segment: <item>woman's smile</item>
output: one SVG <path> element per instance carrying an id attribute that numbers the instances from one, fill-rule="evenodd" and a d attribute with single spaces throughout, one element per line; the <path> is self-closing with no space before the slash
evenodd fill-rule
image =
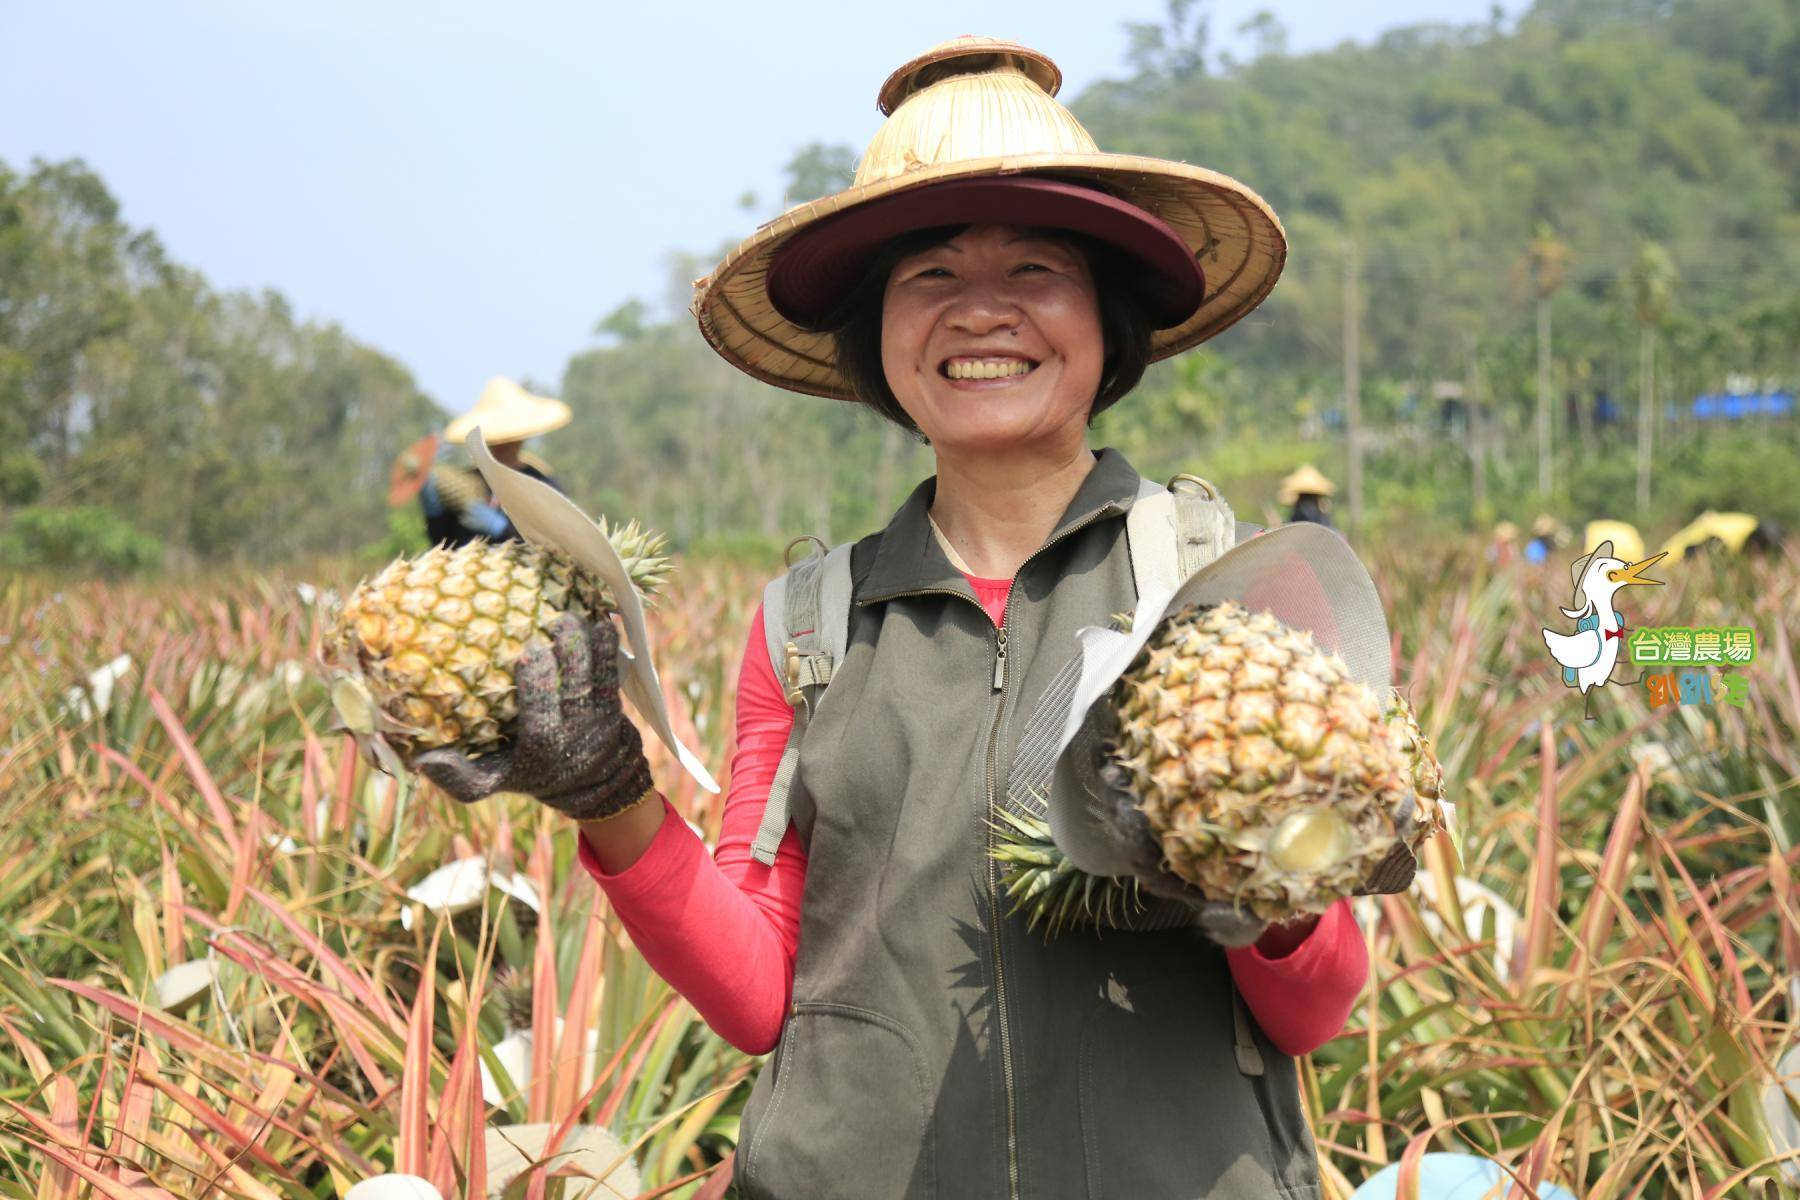
<path id="1" fill-rule="evenodd" d="M 957 384 L 963 390 L 978 389 L 995 386 L 1010 386 L 1032 373 L 1038 365 L 1037 360 L 1015 355 L 992 356 L 954 356 L 945 360 L 939 367 L 939 374 Z"/>

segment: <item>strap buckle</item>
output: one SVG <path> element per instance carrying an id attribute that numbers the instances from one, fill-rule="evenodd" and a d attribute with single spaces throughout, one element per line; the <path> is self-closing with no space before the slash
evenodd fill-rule
<path id="1" fill-rule="evenodd" d="M 785 680 L 787 687 L 785 698 L 791 707 L 798 707 L 805 699 L 801 686 L 801 675 L 803 658 L 796 643 L 790 640 L 784 647 L 785 659 Z"/>
<path id="2" fill-rule="evenodd" d="M 789 641 L 784 647 L 785 698 L 791 707 L 799 707 L 805 700 L 805 687 L 828 685 L 834 671 L 834 664 L 828 653 L 803 653 L 795 642 Z"/>

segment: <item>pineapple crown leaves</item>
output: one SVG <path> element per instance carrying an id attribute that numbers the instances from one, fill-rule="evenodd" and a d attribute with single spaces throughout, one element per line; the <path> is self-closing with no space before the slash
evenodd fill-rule
<path id="1" fill-rule="evenodd" d="M 1003 887 L 1013 902 L 1007 915 L 1024 914 L 1029 930 L 1043 925 L 1047 941 L 1072 927 L 1117 927 L 1148 908 L 1136 879 L 1095 876 L 1078 869 L 1054 843 L 1047 820 L 998 809 L 999 820 L 988 822 L 995 836 L 990 853 L 1001 865 Z"/>
<path id="2" fill-rule="evenodd" d="M 672 560 L 663 554 L 668 544 L 665 536 L 642 526 L 634 518 L 622 525 L 614 524 L 602 515 L 598 523 L 602 533 L 612 545 L 633 582 L 638 588 L 646 603 L 651 603 L 666 582 L 673 565 Z"/>

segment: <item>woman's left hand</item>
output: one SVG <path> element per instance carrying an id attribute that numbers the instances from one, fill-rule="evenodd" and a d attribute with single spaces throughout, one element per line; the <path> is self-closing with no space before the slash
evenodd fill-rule
<path id="1" fill-rule="evenodd" d="M 1355 890 L 1354 895 L 1394 894 L 1408 891 L 1417 871 L 1417 861 L 1410 845 L 1418 829 L 1415 798 L 1409 794 L 1395 818 L 1396 843 L 1360 887 Z"/>

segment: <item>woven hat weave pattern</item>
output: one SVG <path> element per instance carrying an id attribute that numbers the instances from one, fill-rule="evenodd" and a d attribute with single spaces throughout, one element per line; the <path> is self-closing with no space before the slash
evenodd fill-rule
<path id="1" fill-rule="evenodd" d="M 1276 215 L 1254 191 L 1228 176 L 1197 166 L 1150 157 L 1104 153 L 1070 112 L 1054 98 L 1062 76 L 1047 56 L 1013 42 L 964 36 L 942 44 L 895 70 L 879 91 L 879 106 L 886 118 L 860 161 L 851 187 L 784 212 L 739 244 L 709 275 L 697 281 L 692 309 L 704 337 L 723 358 L 758 379 L 791 391 L 844 399 L 855 397 L 834 363 L 831 335 L 806 329 L 782 315 L 769 294 L 771 265 L 785 244 L 822 221 L 873 202 L 950 181 L 1003 176 L 1040 176 L 1087 185 L 1144 211 L 1183 241 L 1204 275 L 1204 295 L 1191 313 L 1152 334 L 1152 360 L 1170 357 L 1223 331 L 1266 299 L 1286 260 L 1286 235 Z"/>

